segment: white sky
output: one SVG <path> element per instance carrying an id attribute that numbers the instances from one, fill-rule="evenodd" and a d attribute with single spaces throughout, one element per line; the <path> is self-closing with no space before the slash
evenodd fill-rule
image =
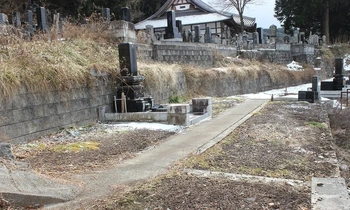
<path id="1" fill-rule="evenodd" d="M 281 27 L 280 23 L 279 22 L 274 16 L 274 10 L 275 0 L 257 0 L 255 1 L 259 4 L 258 5 L 254 4 L 248 4 L 245 9 L 244 14 L 245 16 L 254 17 L 256 18 L 257 27 L 269 28 L 272 24 L 276 25 L 277 27 Z M 201 0 L 204 2 L 213 7 L 215 7 L 215 3 L 219 0 Z M 232 13 L 237 13 L 234 9 Z"/>

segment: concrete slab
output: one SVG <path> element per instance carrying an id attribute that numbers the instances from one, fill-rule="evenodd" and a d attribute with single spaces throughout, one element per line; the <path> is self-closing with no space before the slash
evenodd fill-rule
<path id="1" fill-rule="evenodd" d="M 311 185 L 312 189 L 311 201 L 313 210 L 350 210 L 350 200 L 344 178 L 317 178 L 313 177 Z"/>
<path id="2" fill-rule="evenodd" d="M 39 206 L 44 205 L 58 203 L 71 200 L 80 191 L 79 188 L 73 185 L 66 185 L 56 181 L 47 178 L 43 176 L 30 171 L 19 170 L 19 169 L 10 170 L 5 166 L 0 166 L 0 193 L 3 199 L 9 201 L 13 204 L 24 207 L 39 205 Z"/>

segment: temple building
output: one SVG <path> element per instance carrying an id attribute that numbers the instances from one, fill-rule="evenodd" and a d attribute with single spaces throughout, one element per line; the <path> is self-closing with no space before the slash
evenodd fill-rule
<path id="1" fill-rule="evenodd" d="M 212 36 L 225 37 L 232 36 L 233 34 L 237 34 L 241 32 L 240 16 L 237 14 L 221 11 L 212 7 L 200 0 L 168 0 L 157 12 L 150 17 L 134 25 L 137 30 L 147 29 L 146 28 L 147 25 L 153 26 L 155 33 L 162 33 L 167 26 L 167 11 L 175 11 L 176 21 L 181 21 L 183 31 L 194 31 L 194 26 L 199 26 L 201 31 L 204 33 L 206 28 L 210 27 Z M 243 23 L 244 21 L 244 28 L 246 32 L 254 32 L 256 28 L 255 18 L 249 17 L 244 16 Z"/>

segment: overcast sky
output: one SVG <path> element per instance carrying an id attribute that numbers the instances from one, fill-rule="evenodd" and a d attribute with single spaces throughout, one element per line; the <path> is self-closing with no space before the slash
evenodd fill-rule
<path id="1" fill-rule="evenodd" d="M 256 18 L 257 27 L 269 28 L 272 24 L 277 25 L 275 26 L 280 27 L 280 23 L 279 22 L 274 16 L 274 10 L 275 0 L 256 0 L 256 1 L 259 5 L 252 4 L 248 4 L 245 9 L 244 14 L 245 16 L 254 17 Z M 208 4 L 213 7 L 215 6 L 215 2 L 219 1 L 217 0 L 201 0 L 204 2 Z M 234 9 L 232 12 L 237 14 L 237 13 Z M 264 3 L 259 3 L 262 2 Z"/>

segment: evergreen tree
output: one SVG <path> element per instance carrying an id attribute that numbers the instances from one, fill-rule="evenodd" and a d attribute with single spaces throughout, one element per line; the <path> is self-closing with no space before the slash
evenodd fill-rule
<path id="1" fill-rule="evenodd" d="M 298 28 L 302 31 L 306 32 L 307 36 L 310 32 L 322 35 L 327 35 L 327 37 L 334 42 L 337 38 L 344 36 L 349 36 L 350 28 L 350 4 L 349 0 L 339 0 L 335 1 L 327 0 L 310 0 L 306 1 L 302 0 L 275 0 L 275 16 L 285 28 L 285 32 L 291 34 L 293 29 Z"/>

